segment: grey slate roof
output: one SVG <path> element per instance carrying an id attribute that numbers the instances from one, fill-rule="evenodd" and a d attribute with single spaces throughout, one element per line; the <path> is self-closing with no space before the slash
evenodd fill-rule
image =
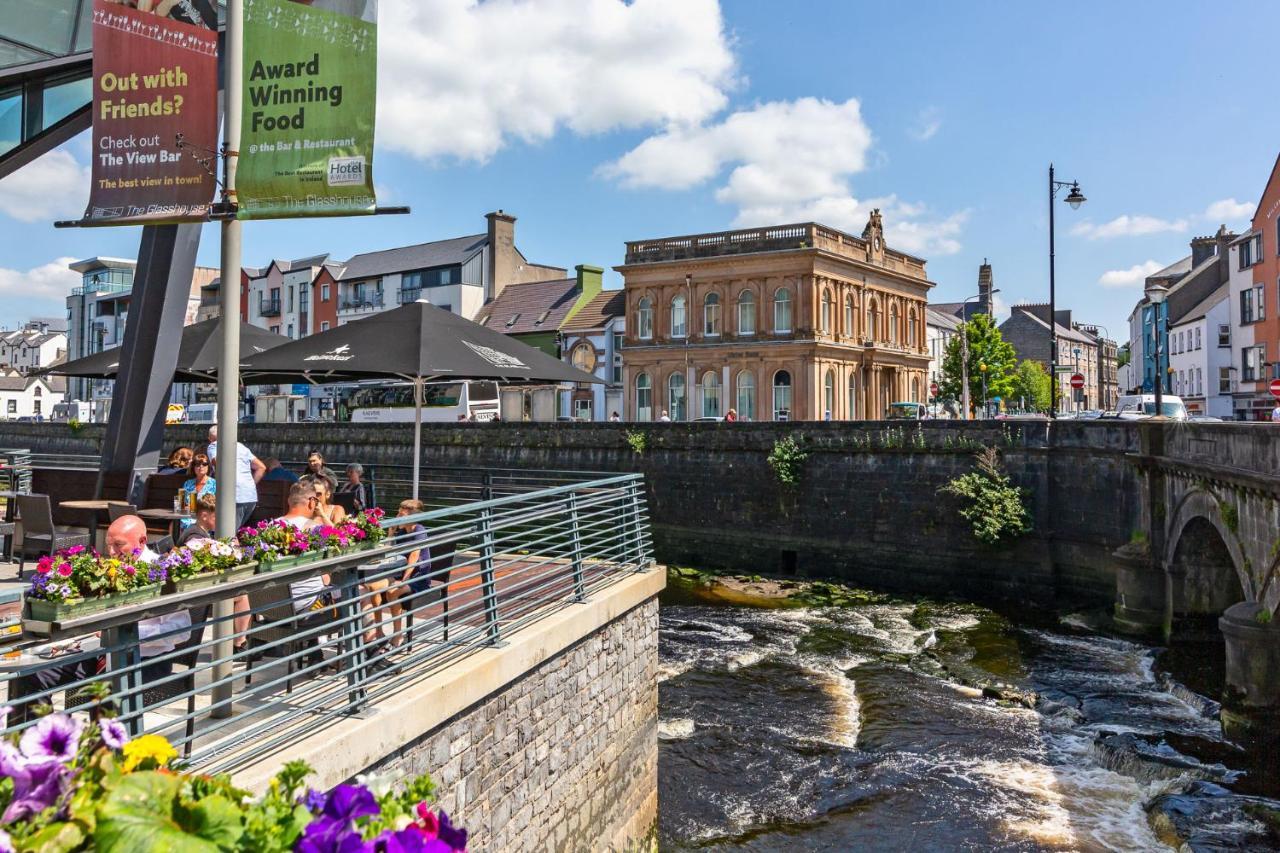
<path id="1" fill-rule="evenodd" d="M 1055 331 L 1058 337 L 1096 345 L 1096 339 L 1075 329 L 1071 329 L 1055 323 Z M 1013 306 L 1013 313 L 1023 316 L 1046 330 L 1048 330 L 1048 323 L 1030 311 L 1020 310 L 1021 306 Z M 1001 324 L 1002 329 L 1005 324 Z M 1010 322 L 1006 319 L 1005 323 Z"/>
<path id="2" fill-rule="evenodd" d="M 937 309 L 941 308 L 945 309 L 950 306 L 957 306 L 961 303 L 944 303 L 938 306 L 928 305 L 926 312 L 926 321 L 928 325 L 957 332 L 960 324 L 960 318 L 954 312 Z"/>
<path id="3" fill-rule="evenodd" d="M 509 285 L 504 288 L 498 297 L 482 308 L 477 317 L 476 322 L 498 332 L 513 334 L 558 330 L 580 294 L 576 278 Z"/>
<path id="4" fill-rule="evenodd" d="M 1175 321 L 1170 323 L 1171 327 L 1201 319 L 1220 302 L 1228 298 L 1229 292 L 1229 284 L 1224 282 L 1208 296 L 1189 310 Z"/>
<path id="5" fill-rule="evenodd" d="M 487 241 L 487 234 L 473 235 L 356 255 L 346 262 L 345 269 L 339 278 L 344 281 L 371 278 L 393 273 L 464 263 L 482 249 Z"/>

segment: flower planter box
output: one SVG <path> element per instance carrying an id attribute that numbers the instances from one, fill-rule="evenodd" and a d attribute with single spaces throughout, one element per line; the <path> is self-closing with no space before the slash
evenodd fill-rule
<path id="1" fill-rule="evenodd" d="M 222 571 L 201 573 L 194 576 L 169 582 L 166 586 L 166 592 L 182 592 L 209 588 L 219 585 L 240 581 L 252 576 L 257 573 L 259 563 L 252 561 Z"/>
<path id="2" fill-rule="evenodd" d="M 29 598 L 25 600 L 24 629 L 36 632 L 42 630 L 41 625 L 37 624 L 28 628 L 26 622 L 45 623 L 58 623 L 108 610 L 115 607 L 142 602 L 159 597 L 161 590 L 160 584 L 153 584 L 127 592 L 90 599 L 78 599 L 62 602 L 49 601 Z"/>
<path id="3" fill-rule="evenodd" d="M 329 556 L 321 552 L 317 551 L 283 557 L 270 562 L 259 562 L 256 573 L 263 574 L 293 568 L 310 563 L 316 562 Z"/>

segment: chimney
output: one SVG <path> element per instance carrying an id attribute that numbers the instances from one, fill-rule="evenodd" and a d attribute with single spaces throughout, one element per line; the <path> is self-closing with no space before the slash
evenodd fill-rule
<path id="1" fill-rule="evenodd" d="M 975 313 L 982 313 L 993 317 L 993 276 L 992 267 L 984 257 L 984 263 L 980 266 L 978 277 L 978 307 Z"/>
<path id="2" fill-rule="evenodd" d="M 1073 329 L 1072 312 L 1069 308 L 1065 310 L 1055 310 L 1055 320 L 1056 324 L 1067 329 Z"/>
<path id="3" fill-rule="evenodd" d="M 486 215 L 489 258 L 485 287 L 486 302 L 496 298 L 507 285 L 515 282 L 519 264 L 514 243 L 514 232 L 516 217 L 507 214 L 501 209 Z"/>
<path id="4" fill-rule="evenodd" d="M 1204 262 L 1218 254 L 1219 242 L 1218 238 L 1213 236 L 1200 236 L 1192 239 L 1190 245 L 1192 254 L 1191 263 L 1192 270 L 1196 268 Z M 1225 225 L 1220 230 L 1220 235 L 1225 229 Z"/>

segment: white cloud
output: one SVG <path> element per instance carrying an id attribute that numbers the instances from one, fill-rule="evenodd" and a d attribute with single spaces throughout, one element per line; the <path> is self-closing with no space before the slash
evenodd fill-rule
<path id="1" fill-rule="evenodd" d="M 735 61 L 717 0 L 489 0 L 429 0 L 383 4 L 381 30 L 380 57 L 378 129 L 380 143 L 419 158 L 449 156 L 484 162 L 512 139 L 535 143 L 551 138 L 561 127 L 585 135 L 613 129 L 695 124 L 725 107 L 727 90 L 736 85 Z"/>
<path id="2" fill-rule="evenodd" d="M 1227 222 L 1251 219 L 1255 211 L 1256 204 L 1236 201 L 1233 197 L 1213 202 L 1205 209 L 1204 218 L 1214 222 Z"/>
<path id="3" fill-rule="evenodd" d="M 89 167 L 80 165 L 65 148 L 48 153 L 0 180 L 0 211 L 23 222 L 32 222 L 65 218 L 79 218 L 84 212 L 90 186 L 91 174 Z"/>
<path id="4" fill-rule="evenodd" d="M 1138 236 L 1168 232 L 1178 232 L 1185 231 L 1190 223 L 1185 219 L 1168 220 L 1142 215 L 1122 215 L 1102 224 L 1097 224 L 1090 222 L 1081 222 L 1071 229 L 1071 234 L 1093 240 L 1121 237 Z"/>
<path id="5" fill-rule="evenodd" d="M 0 297 L 19 297 L 25 300 L 47 300 L 61 305 L 64 298 L 70 294 L 71 289 L 81 283 L 81 276 L 67 267 L 77 259 L 69 257 L 62 257 L 40 266 L 24 271 L 4 268 L 0 268 Z"/>
<path id="6" fill-rule="evenodd" d="M 866 169 L 874 137 L 862 117 L 858 99 L 838 103 L 812 98 L 771 102 L 730 113 L 718 122 L 672 128 L 651 137 L 599 171 L 629 188 L 687 190 L 709 182 L 729 172 L 715 192 L 716 200 L 737 207 L 735 226 L 753 226 L 813 220 L 859 234 L 872 208 L 882 209 L 888 245 L 903 251 L 926 256 L 959 252 L 959 236 L 968 215 L 966 210 L 942 218 L 930 217 L 924 206 L 899 200 L 896 196 L 860 200 L 853 195 L 849 179 Z"/>
<path id="7" fill-rule="evenodd" d="M 1136 286 L 1142 284 L 1147 277 L 1162 269 L 1165 265 L 1153 260 L 1149 260 L 1144 263 L 1133 266 L 1127 269 L 1115 270 L 1110 270 L 1103 273 L 1098 280 L 1099 285 L 1109 288 L 1122 288 Z"/>
<path id="8" fill-rule="evenodd" d="M 918 141 L 926 141 L 932 138 L 940 130 L 942 123 L 940 110 L 931 106 L 921 110 L 917 116 L 916 121 L 908 130 L 908 134 Z"/>

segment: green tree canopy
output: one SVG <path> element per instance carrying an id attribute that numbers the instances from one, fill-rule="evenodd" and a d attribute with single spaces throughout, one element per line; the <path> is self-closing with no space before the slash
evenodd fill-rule
<path id="1" fill-rule="evenodd" d="M 984 314 L 975 314 L 969 322 L 961 324 L 961 333 L 952 337 L 946 347 L 939 384 L 941 397 L 960 400 L 962 396 L 962 338 L 968 336 L 968 366 L 971 406 L 979 407 L 982 401 L 983 385 L 982 365 L 986 365 L 987 398 L 1000 397 L 1007 400 L 1013 395 L 1013 379 L 1016 363 L 1016 356 L 1013 346 L 1005 341 L 991 317 Z"/>
<path id="2" fill-rule="evenodd" d="M 1046 412 L 1050 406 L 1051 396 L 1049 375 L 1041 363 L 1031 360 L 1024 360 L 1019 362 L 1015 370 L 1010 402 L 1033 411 Z"/>

